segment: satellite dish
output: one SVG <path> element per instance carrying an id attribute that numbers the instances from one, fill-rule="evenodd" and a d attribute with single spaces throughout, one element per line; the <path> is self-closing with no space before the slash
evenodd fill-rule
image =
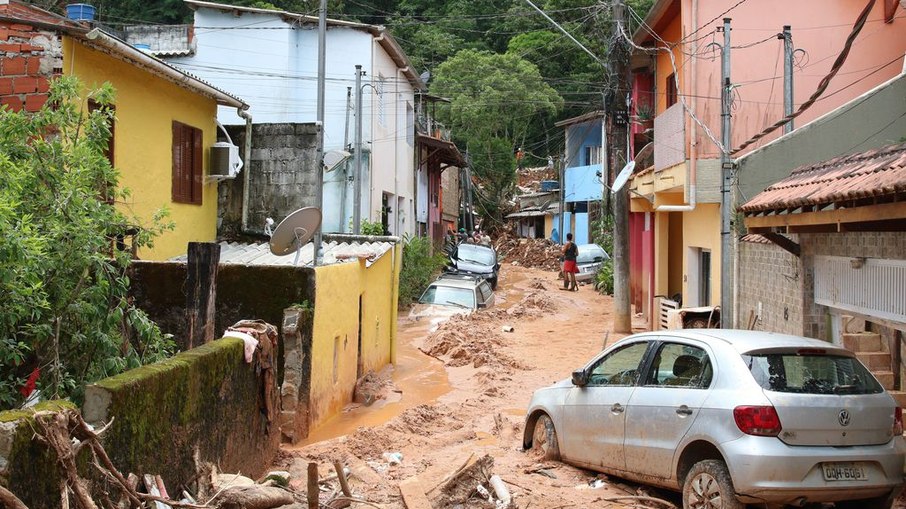
<path id="1" fill-rule="evenodd" d="M 297 266 L 302 246 L 309 242 L 321 223 L 322 217 L 320 209 L 313 207 L 307 207 L 295 211 L 282 220 L 274 231 L 269 244 L 271 252 L 277 256 L 284 256 L 296 251 L 296 257 L 293 264 Z"/>
<path id="2" fill-rule="evenodd" d="M 350 152 L 342 150 L 331 150 L 324 154 L 323 162 L 326 172 L 329 172 L 335 169 L 352 155 Z"/>
<path id="3" fill-rule="evenodd" d="M 621 190 L 628 180 L 632 173 L 636 165 L 635 161 L 631 161 L 626 164 L 615 179 L 611 188 L 611 193 L 615 193 Z"/>
<path id="4" fill-rule="evenodd" d="M 430 70 L 427 70 L 420 75 L 420 79 L 425 83 L 429 82 L 431 78 L 431 74 Z"/>

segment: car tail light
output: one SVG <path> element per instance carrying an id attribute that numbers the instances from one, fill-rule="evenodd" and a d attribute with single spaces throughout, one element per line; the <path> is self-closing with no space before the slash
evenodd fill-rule
<path id="1" fill-rule="evenodd" d="M 780 432 L 782 428 L 778 414 L 773 406 L 740 406 L 735 408 L 733 412 L 735 421 L 739 429 L 744 433 L 757 436 L 777 436 Z"/>
<path id="2" fill-rule="evenodd" d="M 900 407 L 895 407 L 895 418 L 892 430 L 892 436 L 899 436 L 903 435 L 904 430 L 903 419 L 903 409 Z"/>

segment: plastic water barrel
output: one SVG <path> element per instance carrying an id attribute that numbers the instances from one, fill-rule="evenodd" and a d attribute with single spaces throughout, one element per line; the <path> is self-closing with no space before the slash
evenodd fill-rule
<path id="1" fill-rule="evenodd" d="M 96 9 L 93 5 L 87 4 L 68 4 L 66 8 L 67 17 L 72 20 L 79 21 L 93 21 L 96 13 Z"/>

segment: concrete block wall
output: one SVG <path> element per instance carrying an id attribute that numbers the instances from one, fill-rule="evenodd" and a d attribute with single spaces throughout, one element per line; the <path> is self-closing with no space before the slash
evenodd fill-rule
<path id="1" fill-rule="evenodd" d="M 773 332 L 802 335 L 803 291 L 802 264 L 798 258 L 772 243 L 739 242 L 739 300 L 737 306 L 737 322 L 740 328 L 747 327 L 751 311 L 761 310 L 755 329 Z"/>
<path id="2" fill-rule="evenodd" d="M 287 124 L 253 124 L 251 158 L 242 171 L 249 171 L 248 230 L 263 233 L 266 218 L 271 217 L 278 223 L 292 212 L 300 208 L 315 205 L 318 164 L 317 150 L 320 129 L 315 123 Z M 218 238 L 233 237 L 241 234 L 242 201 L 244 178 L 241 172 L 235 179 L 220 182 L 218 215 L 219 219 Z M 228 130 L 234 143 L 240 147 L 240 155 L 244 154 L 245 126 L 230 126 Z"/>
<path id="3" fill-rule="evenodd" d="M 48 100 L 49 80 L 60 73 L 62 69 L 62 44 L 56 33 L 40 30 L 28 25 L 0 20 L 0 106 L 6 106 L 15 111 L 37 112 Z"/>

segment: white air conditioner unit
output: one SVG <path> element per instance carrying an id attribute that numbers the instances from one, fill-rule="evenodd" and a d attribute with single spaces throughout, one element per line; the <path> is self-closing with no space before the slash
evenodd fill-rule
<path id="1" fill-rule="evenodd" d="M 239 153 L 239 148 L 231 143 L 227 142 L 216 142 L 211 149 L 211 156 L 210 175 L 214 177 L 229 178 L 234 178 L 242 167 L 243 163 L 240 158 Z"/>

